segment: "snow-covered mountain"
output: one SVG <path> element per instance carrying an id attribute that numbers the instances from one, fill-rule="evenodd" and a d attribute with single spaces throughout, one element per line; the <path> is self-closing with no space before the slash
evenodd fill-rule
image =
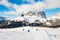
<path id="1" fill-rule="evenodd" d="M 11 27 L 9 28 L 13 27 L 17 26 L 16 27 L 20 26 L 18 27 L 22 26 L 22 24 L 26 25 L 27 22 L 28 24 L 35 23 L 40 23 L 38 24 L 43 23 L 47 22 L 46 21 L 46 14 L 42 11 L 40 11 L 36 14 L 32 12 L 29 12 L 25 14 L 23 14 L 19 17 L 12 19 L 8 19 L 7 22 L 6 27 Z"/>
<path id="2" fill-rule="evenodd" d="M 49 26 L 49 27 L 57 27 L 57 26 L 60 26 L 60 13 L 56 13 L 53 17 L 49 18 L 48 19 L 46 18 L 46 14 L 43 11 L 39 11 L 37 14 L 30 12 L 29 13 L 20 16 L 21 16 L 13 19 L 9 19 L 9 20 L 7 20 L 7 24 L 6 25 L 12 26 L 12 25 L 17 27 L 17 25 L 20 25 L 21 26 L 22 24 L 26 25 L 26 23 L 31 24 L 31 23 L 37 23 L 37 24 L 40 24 L 44 26 Z M 23 22 L 23 23 L 22 23 Z M 41 23 L 42 23 L 42 24 Z M 20 24 L 21 24 L 21 25 Z"/>
<path id="3" fill-rule="evenodd" d="M 48 26 L 52 26 L 50 27 L 56 26 L 54 27 L 59 26 L 60 26 L 60 12 L 56 13 L 53 17 L 47 19 L 47 22 L 45 24 Z"/>

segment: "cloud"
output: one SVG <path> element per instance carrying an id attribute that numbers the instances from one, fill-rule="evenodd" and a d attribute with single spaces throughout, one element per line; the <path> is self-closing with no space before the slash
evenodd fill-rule
<path id="1" fill-rule="evenodd" d="M 38 2 L 34 4 L 33 5 L 33 9 L 36 10 L 40 11 L 45 9 L 46 8 L 46 4 L 45 6 L 44 2 L 39 2 L 41 1 Z"/>
<path id="2" fill-rule="evenodd" d="M 47 0 L 40 2 L 41 1 L 36 2 L 33 0 L 22 0 L 24 1 L 31 2 L 31 4 L 25 4 L 19 5 L 10 3 L 6 0 L 2 0 L 1 2 L 0 0 L 0 5 L 3 5 L 7 7 L 11 10 L 12 10 L 11 7 L 15 9 L 15 11 L 13 11 L 3 12 L 6 14 L 18 14 L 24 12 L 22 13 L 27 13 L 27 12 L 36 10 L 40 11 L 46 9 L 59 8 L 60 8 L 60 0 Z"/>
<path id="3" fill-rule="evenodd" d="M 2 12 L 5 14 L 17 14 L 17 13 L 13 11 L 10 11 L 6 12 Z"/>
<path id="4" fill-rule="evenodd" d="M 32 10 L 32 6 L 29 4 L 25 5 L 27 4 L 22 5 L 18 5 L 14 4 L 15 5 L 12 5 L 14 9 L 15 9 L 17 13 L 21 13 L 22 12 L 26 13 Z"/>
<path id="5" fill-rule="evenodd" d="M 27 4 L 21 5 L 15 5 L 17 4 L 12 5 L 14 9 L 15 9 L 17 13 L 21 13 L 22 12 L 26 13 L 30 11 L 38 10 L 39 11 L 44 9 L 45 8 L 45 4 L 42 2 L 38 2 L 33 4 L 29 4 L 25 5 Z"/>
<path id="6" fill-rule="evenodd" d="M 0 3 L 0 5 L 3 5 L 9 7 L 11 6 L 9 2 L 6 0 L 1 0 Z"/>
<path id="7" fill-rule="evenodd" d="M 25 2 L 31 2 L 29 3 L 33 4 L 36 2 L 34 0 L 22 0 Z"/>
<path id="8" fill-rule="evenodd" d="M 15 9 L 15 11 L 8 11 L 8 12 L 4 12 L 5 14 L 15 14 L 15 13 L 18 14 L 23 12 L 23 13 L 26 13 L 30 11 L 34 11 L 34 10 L 43 10 L 45 8 L 45 6 L 43 2 L 38 2 L 33 4 L 23 4 L 23 5 L 12 4 L 8 2 L 7 3 L 9 3 L 9 5 L 7 5 L 9 7 L 9 9 L 11 9 L 11 7 Z M 10 7 L 10 6 L 12 6 Z M 6 6 L 6 5 L 5 6 Z"/>
<path id="9" fill-rule="evenodd" d="M 46 8 L 49 9 L 56 8 L 60 8 L 60 0 L 45 0 Z"/>

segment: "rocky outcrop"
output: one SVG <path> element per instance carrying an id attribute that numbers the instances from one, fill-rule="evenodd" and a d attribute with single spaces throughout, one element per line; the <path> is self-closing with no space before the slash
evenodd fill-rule
<path id="1" fill-rule="evenodd" d="M 0 17 L 0 27 L 6 26 L 7 22 L 6 18 L 4 17 Z"/>

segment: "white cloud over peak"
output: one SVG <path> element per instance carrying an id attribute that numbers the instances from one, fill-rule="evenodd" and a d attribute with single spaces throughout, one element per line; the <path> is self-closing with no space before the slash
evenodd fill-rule
<path id="1" fill-rule="evenodd" d="M 39 11 L 41 10 L 44 10 L 46 8 L 46 4 L 45 6 L 44 2 L 40 2 L 40 1 L 36 3 L 33 5 L 34 11 L 35 9 Z"/>
<path id="2" fill-rule="evenodd" d="M 12 5 L 14 9 L 15 9 L 17 13 L 21 13 L 22 12 L 26 13 L 32 10 L 32 6 L 30 4 L 24 5 L 19 5 L 13 4 L 15 5 Z"/>
<path id="3" fill-rule="evenodd" d="M 29 4 L 25 5 L 27 4 L 21 5 L 15 5 L 17 4 L 12 5 L 14 9 L 15 9 L 17 13 L 21 13 L 22 12 L 26 13 L 30 11 L 38 10 L 39 11 L 44 9 L 45 7 L 44 3 L 42 2 L 38 2 L 34 4 Z"/>

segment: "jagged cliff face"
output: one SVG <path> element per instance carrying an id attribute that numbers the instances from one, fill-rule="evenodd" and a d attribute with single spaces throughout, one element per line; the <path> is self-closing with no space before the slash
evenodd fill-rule
<path id="1" fill-rule="evenodd" d="M 43 17 L 41 18 L 46 18 L 46 16 L 45 12 L 41 11 L 39 11 L 37 15 Z"/>
<path id="2" fill-rule="evenodd" d="M 25 14 L 24 15 L 28 16 L 26 15 L 30 16 L 34 16 L 32 15 L 38 16 L 44 18 L 46 18 L 46 15 L 44 11 L 39 11 L 36 15 L 35 11 L 33 14 L 33 12 L 29 12 Z"/>

